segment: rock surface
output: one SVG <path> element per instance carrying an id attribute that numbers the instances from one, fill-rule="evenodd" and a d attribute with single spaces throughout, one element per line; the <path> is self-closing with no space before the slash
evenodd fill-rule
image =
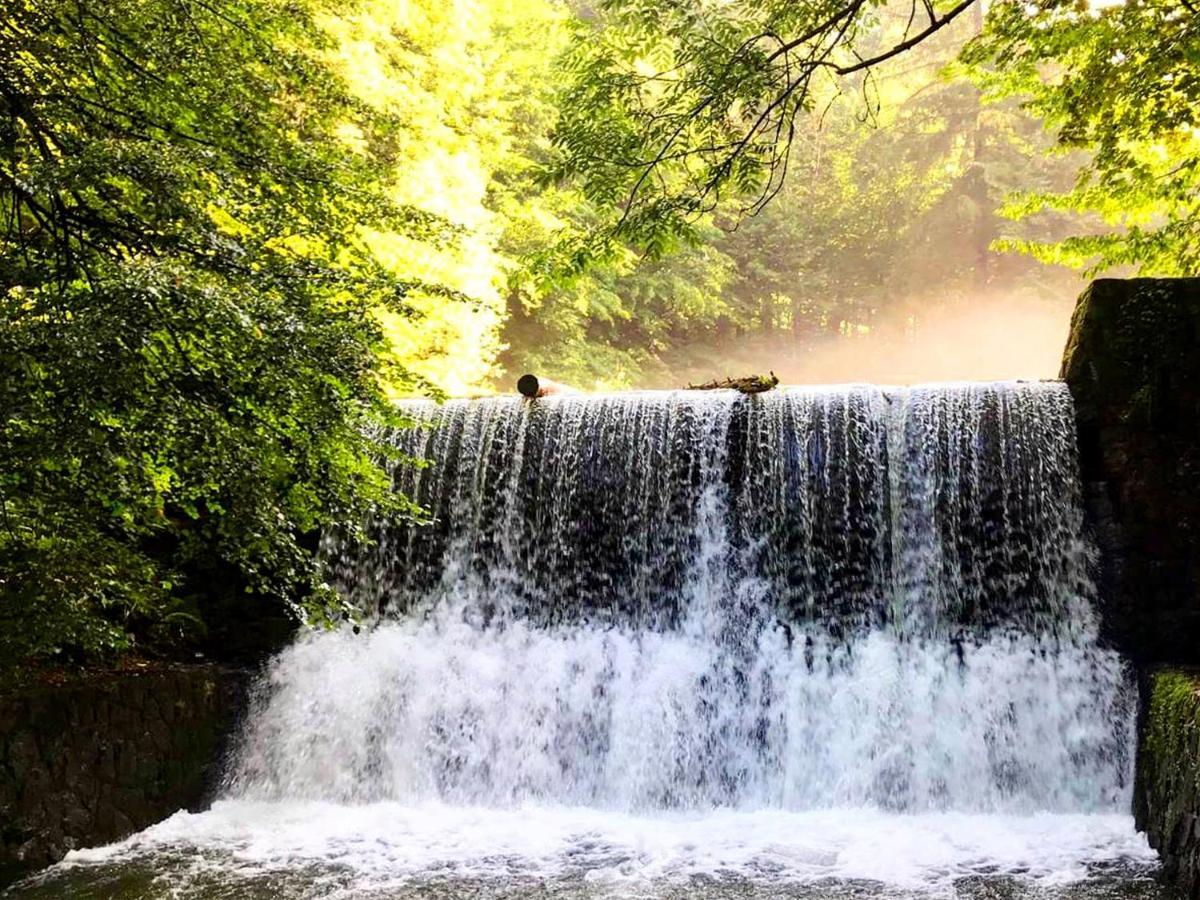
<path id="1" fill-rule="evenodd" d="M 1149 694 L 1137 767 L 1137 788 L 1135 796 L 1135 815 L 1139 829 L 1145 831 L 1152 846 L 1158 850 L 1163 862 L 1164 875 L 1178 886 L 1188 898 L 1200 898 L 1200 678 L 1174 669 L 1157 672 L 1149 680 Z"/>
<path id="2" fill-rule="evenodd" d="M 1076 400 L 1082 470 L 1091 525 L 1099 546 L 1098 574 L 1105 635 L 1142 668 L 1163 664 L 1200 665 L 1200 279 L 1100 279 L 1083 293 L 1076 308 L 1061 373 Z"/>
<path id="3" fill-rule="evenodd" d="M 179 666 L 151 671 L 94 675 L 81 683 L 35 687 L 0 696 L 0 886 L 28 871 L 54 863 L 73 848 L 100 845 L 124 838 L 182 808 L 196 808 L 214 785 L 217 762 L 240 709 L 247 679 L 242 673 L 211 666 Z"/>

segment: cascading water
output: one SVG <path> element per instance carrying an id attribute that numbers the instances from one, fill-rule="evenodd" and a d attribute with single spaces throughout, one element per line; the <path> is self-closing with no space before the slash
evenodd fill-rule
<path id="1" fill-rule="evenodd" d="M 365 630 L 306 636 L 275 660 L 264 679 L 229 769 L 224 799 L 207 814 L 170 819 L 122 849 L 219 847 L 267 866 L 322 858 L 355 893 L 433 877 L 635 878 L 651 884 L 698 877 L 784 884 L 865 878 L 909 889 L 947 888 L 964 875 L 1010 873 L 1051 881 L 1084 877 L 1095 864 L 1149 860 L 1128 816 L 1135 698 L 1123 662 L 1098 643 L 1076 464 L 1071 398 L 1060 383 L 777 390 L 754 398 L 727 392 L 681 392 L 409 404 L 418 426 L 396 435 L 399 450 L 430 465 L 398 465 L 395 485 L 430 511 L 431 523 L 379 522 L 374 545 L 354 555 L 330 539 L 326 549 L 340 586 L 368 615 Z"/>
<path id="2" fill-rule="evenodd" d="M 405 454 L 432 459 L 432 467 L 399 469 L 397 486 L 434 512 L 429 529 L 384 522 L 373 549 L 338 561 L 343 588 L 386 623 L 366 638 L 342 637 L 302 643 L 280 660 L 232 775 L 232 793 L 263 798 L 303 797 L 351 802 L 436 799 L 494 805 L 536 801 L 635 811 L 710 807 L 803 809 L 869 803 L 890 809 L 1115 810 L 1128 795 L 1131 697 L 1119 659 L 1095 646 L 1069 394 L 1058 384 L 779 392 L 752 399 L 731 393 L 639 394 L 524 402 L 513 399 L 414 405 L 412 414 L 429 426 L 400 435 Z"/>

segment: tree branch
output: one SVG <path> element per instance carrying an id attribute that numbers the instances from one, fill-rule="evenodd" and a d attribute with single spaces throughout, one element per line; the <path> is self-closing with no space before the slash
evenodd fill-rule
<path id="1" fill-rule="evenodd" d="M 939 19 L 934 20 L 927 28 L 906 40 L 900 42 L 887 51 L 876 56 L 865 59 L 853 65 L 835 68 L 835 72 L 840 75 L 845 75 L 873 67 L 899 55 L 919 44 L 950 23 L 961 14 L 981 0 L 963 0 L 959 4 Z"/>

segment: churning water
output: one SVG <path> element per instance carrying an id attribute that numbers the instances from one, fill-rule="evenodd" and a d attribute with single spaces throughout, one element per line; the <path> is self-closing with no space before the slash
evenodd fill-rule
<path id="1" fill-rule="evenodd" d="M 398 465 L 396 485 L 432 512 L 432 523 L 379 522 L 374 545 L 356 554 L 327 547 L 339 585 L 367 612 L 370 628 L 303 637 L 267 671 L 230 764 L 222 799 L 207 813 L 175 817 L 115 847 L 77 853 L 28 892 L 129 882 L 125 896 L 183 896 L 830 897 L 929 892 L 1147 895 L 1151 855 L 1129 818 L 1135 697 L 1123 661 L 1097 643 L 1069 393 L 1059 383 L 781 390 L 750 398 L 718 391 L 411 404 L 417 426 L 395 436 L 400 449 L 430 466 Z"/>

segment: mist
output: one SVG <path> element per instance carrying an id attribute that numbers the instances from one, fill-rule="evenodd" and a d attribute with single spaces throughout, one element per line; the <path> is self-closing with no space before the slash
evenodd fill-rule
<path id="1" fill-rule="evenodd" d="M 903 385 L 930 381 L 1040 379 L 1057 377 L 1068 334 L 1073 301 L 1050 303 L 1042 299 L 991 296 L 963 305 L 925 308 L 916 316 L 898 316 L 861 335 L 834 337 L 799 355 L 790 355 L 775 372 L 784 383 L 804 384 L 854 382 L 858 381 Z"/>
<path id="2" fill-rule="evenodd" d="M 695 348 L 684 365 L 674 366 L 671 374 L 661 376 L 645 387 L 678 387 L 682 384 L 773 371 L 784 384 L 831 384 L 860 382 L 901 385 L 940 381 L 1046 379 L 1057 378 L 1068 335 L 1075 296 L 1065 289 L 1061 299 L 997 292 L 954 303 L 910 301 L 896 304 L 895 311 L 883 314 L 867 326 L 856 326 L 815 339 L 799 340 L 790 333 L 733 337 L 704 349 Z"/>

